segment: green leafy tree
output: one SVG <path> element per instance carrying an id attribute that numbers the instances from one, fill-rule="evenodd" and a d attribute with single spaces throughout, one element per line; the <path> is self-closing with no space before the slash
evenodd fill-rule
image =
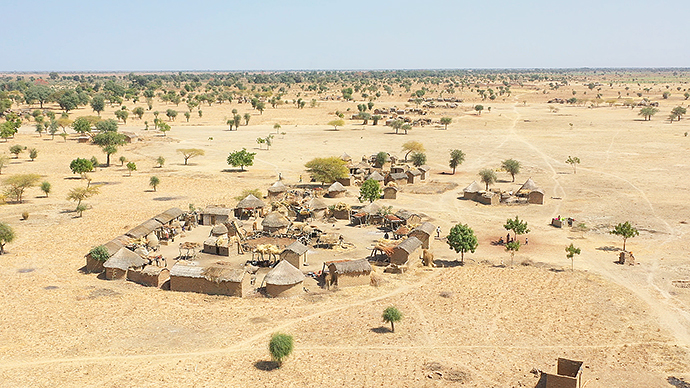
<path id="1" fill-rule="evenodd" d="M 171 109 L 167 109 L 166 114 L 166 116 L 170 119 L 168 120 L 174 121 L 177 116 L 178 112 L 175 110 Z"/>
<path id="2" fill-rule="evenodd" d="M 186 120 L 186 122 L 190 122 L 189 121 L 191 117 L 191 113 L 189 112 L 184 112 L 184 116 Z"/>
<path id="3" fill-rule="evenodd" d="M 133 109 L 132 112 L 138 119 L 142 119 L 143 115 L 144 115 L 145 111 L 143 107 L 137 107 Z"/>
<path id="4" fill-rule="evenodd" d="M 137 167 L 135 163 L 133 162 L 128 162 L 126 166 L 129 172 L 129 176 L 131 176 L 132 172 L 137 170 Z"/>
<path id="5" fill-rule="evenodd" d="M 381 151 L 376 154 L 374 159 L 374 163 L 378 168 L 382 168 L 384 164 L 390 160 L 389 154 L 385 151 Z"/>
<path id="6" fill-rule="evenodd" d="M 95 260 L 102 262 L 104 262 L 108 260 L 110 256 L 109 255 L 108 249 L 104 245 L 100 245 L 100 246 L 95 247 L 90 250 L 89 255 Z"/>
<path id="7" fill-rule="evenodd" d="M 566 256 L 567 258 L 571 260 L 571 270 L 574 270 L 574 257 L 577 253 L 578 256 L 581 252 L 580 248 L 576 248 L 572 243 L 567 247 L 565 248 Z"/>
<path id="8" fill-rule="evenodd" d="M 456 253 L 461 253 L 461 262 L 464 262 L 464 253 L 469 252 L 474 253 L 478 245 L 478 241 L 472 229 L 467 224 L 457 224 L 451 228 L 450 232 L 446 239 L 447 242 L 451 249 L 455 250 Z"/>
<path id="9" fill-rule="evenodd" d="M 6 186 L 6 195 L 11 198 L 20 203 L 24 202 L 23 201 L 23 195 L 26 189 L 36 186 L 41 178 L 39 174 L 16 174 L 5 178 L 3 182 Z"/>
<path id="10" fill-rule="evenodd" d="M 639 116 L 643 116 L 645 121 L 649 121 L 653 115 L 654 115 L 659 112 L 659 108 L 658 110 L 657 108 L 652 106 L 647 106 L 649 107 L 644 107 L 640 110 L 638 114 Z"/>
<path id="11" fill-rule="evenodd" d="M 0 221 L 0 254 L 5 254 L 5 245 L 12 242 L 16 236 L 13 228 L 8 224 Z"/>
<path id="12" fill-rule="evenodd" d="M 307 171 L 312 179 L 324 183 L 330 183 L 334 182 L 338 179 L 347 177 L 349 173 L 346 162 L 337 157 L 328 157 L 326 158 L 315 158 L 305 164 Z"/>
<path id="13" fill-rule="evenodd" d="M 241 151 L 235 151 L 230 153 L 227 159 L 227 163 L 235 167 L 240 166 L 243 172 L 245 166 L 252 166 L 254 161 L 255 153 L 248 152 L 244 147 Z"/>
<path id="14" fill-rule="evenodd" d="M 382 118 L 382 116 L 380 115 L 372 115 L 371 118 L 373 122 L 373 123 L 371 124 L 375 126 L 379 124 L 378 123 Z"/>
<path id="15" fill-rule="evenodd" d="M 237 131 L 239 127 L 241 122 L 242 117 L 240 115 L 236 114 L 233 116 L 233 120 L 235 127 L 235 128 Z"/>
<path id="16" fill-rule="evenodd" d="M 177 152 L 183 155 L 184 161 L 184 165 L 187 165 L 189 159 L 205 155 L 205 151 L 202 149 L 191 148 L 188 148 L 184 149 L 177 149 Z"/>
<path id="17" fill-rule="evenodd" d="M 491 185 L 495 183 L 497 179 L 497 177 L 495 173 L 492 169 L 483 169 L 479 171 L 480 181 L 486 185 L 486 189 L 488 192 L 489 188 L 489 185 Z"/>
<path id="18" fill-rule="evenodd" d="M 577 157 L 575 157 L 569 156 L 567 160 L 565 162 L 573 167 L 574 171 L 574 174 L 576 174 L 576 171 L 577 165 L 581 163 L 580 159 Z"/>
<path id="19" fill-rule="evenodd" d="M 294 340 L 292 336 L 287 334 L 279 333 L 274 333 L 271 337 L 269 344 L 269 351 L 271 355 L 273 361 L 280 367 L 286 358 L 293 352 L 294 348 Z"/>
<path id="20" fill-rule="evenodd" d="M 427 157 L 425 153 L 421 152 L 416 152 L 412 154 L 411 159 L 412 162 L 415 167 L 419 167 L 425 165 L 427 161 Z"/>
<path id="21" fill-rule="evenodd" d="M 55 135 L 58 131 L 59 126 L 56 119 L 55 121 L 54 119 L 52 120 L 51 120 L 48 126 L 48 132 L 51 136 L 51 140 L 54 140 L 54 137 Z"/>
<path id="22" fill-rule="evenodd" d="M 452 118 L 450 117 L 442 117 L 440 121 L 441 124 L 444 125 L 444 129 L 447 130 L 448 125 L 452 123 Z"/>
<path id="23" fill-rule="evenodd" d="M 126 124 L 127 119 L 129 115 L 129 112 L 125 110 L 117 110 L 116 112 L 115 110 L 115 115 L 118 119 L 119 120 L 123 121 L 124 124 Z"/>
<path id="24" fill-rule="evenodd" d="M 49 101 L 53 92 L 48 86 L 42 85 L 33 85 L 29 87 L 25 93 L 25 99 L 28 104 L 30 104 L 35 101 L 38 101 L 40 104 L 40 108 L 43 109 L 44 103 Z"/>
<path id="25" fill-rule="evenodd" d="M 251 118 L 251 114 L 249 113 L 245 113 L 243 117 L 245 121 L 245 126 L 247 126 Z"/>
<path id="26" fill-rule="evenodd" d="M 82 204 L 82 201 L 95 195 L 99 193 L 100 189 L 100 185 L 94 185 L 92 186 L 82 187 L 78 187 L 71 189 L 68 193 L 67 199 L 73 201 L 77 202 L 77 206 L 75 211 L 79 212 L 80 217 L 83 210 L 80 211 L 79 209 Z"/>
<path id="27" fill-rule="evenodd" d="M 91 132 L 91 124 L 87 118 L 83 117 L 79 117 L 72 123 L 72 127 L 75 132 L 82 134 L 86 133 Z"/>
<path id="28" fill-rule="evenodd" d="M 347 101 L 352 100 L 353 89 L 349 87 L 341 90 L 343 98 L 344 99 Z"/>
<path id="29" fill-rule="evenodd" d="M 157 163 L 159 168 L 162 168 L 166 160 L 163 156 L 159 156 L 156 160 L 156 164 Z"/>
<path id="30" fill-rule="evenodd" d="M 456 168 L 464 162 L 465 158 L 465 153 L 462 151 L 458 149 L 453 149 L 455 150 L 451 150 L 450 154 L 449 167 L 453 170 L 452 174 L 455 174 L 456 170 Z"/>
<path id="31" fill-rule="evenodd" d="M 19 145 L 14 145 L 10 147 L 9 151 L 13 154 L 15 159 L 18 159 L 18 155 L 26 149 L 26 147 Z"/>
<path id="32" fill-rule="evenodd" d="M 509 159 L 502 161 L 502 167 L 506 172 L 510 174 L 512 178 L 512 182 L 515 182 L 515 175 L 519 174 L 521 166 L 520 162 L 516 160 L 512 159 Z"/>
<path id="33" fill-rule="evenodd" d="M 382 192 L 381 187 L 377 180 L 369 179 L 364 182 L 360 188 L 360 194 L 359 198 L 360 202 L 366 201 L 373 202 L 381 197 Z"/>
<path id="34" fill-rule="evenodd" d="M 670 97 L 671 93 L 667 91 L 664 91 L 662 95 L 663 100 L 664 99 L 668 99 Z"/>
<path id="35" fill-rule="evenodd" d="M 168 124 L 161 121 L 159 121 L 158 126 L 159 131 L 160 131 L 165 135 L 163 136 L 167 136 L 167 132 L 171 130 L 171 128 Z"/>
<path id="36" fill-rule="evenodd" d="M 149 185 L 153 188 L 154 192 L 157 191 L 157 187 L 160 183 L 160 179 L 156 176 L 151 176 L 149 181 Z"/>
<path id="37" fill-rule="evenodd" d="M 91 103 L 90 103 L 93 110 L 95 112 L 100 116 L 101 112 L 103 112 L 105 108 L 105 97 L 101 94 L 97 94 L 92 98 Z"/>
<path id="38" fill-rule="evenodd" d="M 516 216 L 515 219 L 508 219 L 504 225 L 505 230 L 513 231 L 514 235 L 514 239 L 517 240 L 517 236 L 529 233 L 528 224 L 524 221 L 520 220 L 518 216 Z"/>
<path id="39" fill-rule="evenodd" d="M 102 120 L 97 122 L 95 125 L 96 129 L 101 132 L 117 132 L 118 127 L 118 123 L 116 120 L 112 119 L 105 119 L 107 120 Z"/>
<path id="40" fill-rule="evenodd" d="M 89 159 L 83 158 L 78 158 L 71 161 L 70 166 L 71 171 L 76 174 L 80 174 L 82 178 L 85 178 L 87 172 L 93 171 L 94 167 L 93 163 Z"/>
<path id="41" fill-rule="evenodd" d="M 280 124 L 276 123 L 275 125 L 274 123 L 273 129 L 277 130 L 276 131 L 276 134 L 280 132 L 278 131 L 282 128 Z"/>
<path id="42" fill-rule="evenodd" d="M 403 120 L 399 119 L 395 119 L 397 120 L 392 121 L 390 125 L 394 130 L 395 128 L 395 133 L 398 134 L 400 129 L 402 128 L 404 124 L 405 124 Z"/>
<path id="43" fill-rule="evenodd" d="M 122 145 L 125 143 L 125 139 L 124 135 L 116 132 L 110 131 L 98 133 L 93 139 L 93 143 L 101 147 L 103 152 L 106 153 L 107 157 L 106 165 L 110 167 L 110 155 L 117 153 L 118 149 L 117 147 Z"/>
<path id="44" fill-rule="evenodd" d="M 402 320 L 403 316 L 399 309 L 394 306 L 390 306 L 385 309 L 382 315 L 383 321 L 391 324 L 391 331 L 394 332 L 394 323 Z"/>
<path id="45" fill-rule="evenodd" d="M 128 159 L 124 156 L 121 156 L 119 159 L 120 163 L 121 161 L 121 166 L 124 166 L 124 164 L 127 160 Z"/>
<path id="46" fill-rule="evenodd" d="M 681 120 L 683 115 L 687 114 L 687 109 L 681 106 L 678 106 L 673 108 L 669 117 L 670 121 L 673 122 L 675 118 L 675 120 L 679 121 Z"/>
<path id="47" fill-rule="evenodd" d="M 29 149 L 29 157 L 31 161 L 34 161 L 37 157 L 39 152 L 36 148 L 33 148 Z"/>
<path id="48" fill-rule="evenodd" d="M 481 115 L 481 113 L 484 109 L 483 105 L 475 105 L 474 110 L 478 113 L 476 114 Z"/>
<path id="49" fill-rule="evenodd" d="M 511 258 L 511 268 L 513 265 L 513 263 L 515 252 L 519 251 L 519 250 L 521 246 L 520 242 L 516 240 L 515 240 L 508 243 L 506 243 L 505 248 L 507 252 L 510 252 Z"/>
<path id="50" fill-rule="evenodd" d="M 628 238 L 631 238 L 639 235 L 639 231 L 634 227 L 627 221 L 624 223 L 619 223 L 608 233 L 620 236 L 623 238 L 623 251 L 626 251 L 626 243 Z"/>
<path id="51" fill-rule="evenodd" d="M 50 183 L 51 182 L 45 181 L 41 183 L 40 188 L 43 193 L 44 191 L 45 196 L 48 197 L 50 192 L 51 192 L 52 187 Z"/>
<path id="52" fill-rule="evenodd" d="M 345 125 L 345 124 L 344 120 L 340 119 L 336 119 L 328 122 L 327 125 L 332 126 L 333 126 L 336 131 L 339 129 L 337 128 Z"/>

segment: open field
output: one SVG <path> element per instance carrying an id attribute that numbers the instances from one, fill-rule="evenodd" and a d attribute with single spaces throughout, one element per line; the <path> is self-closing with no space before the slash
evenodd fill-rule
<path id="1" fill-rule="evenodd" d="M 166 136 L 144 128 L 143 120 L 153 121 L 152 112 L 176 107 L 157 100 L 141 121 L 132 117 L 119 130 L 137 132 L 143 140 L 121 147 L 109 166 L 89 174 L 102 193 L 85 201 L 90 207 L 81 218 L 75 217 L 74 204 L 65 199 L 69 189 L 85 184 L 68 167 L 75 157 L 106 159 L 98 146 L 78 143 L 71 130 L 67 140 L 34 133 L 33 122 L 0 146 L 4 152 L 15 143 L 40 150 L 33 163 L 24 152 L 1 171 L 3 176 L 19 173 L 40 173 L 54 188 L 47 199 L 36 187 L 28 190 L 24 203 L 0 206 L 0 220 L 13 226 L 18 236 L 0 259 L 0 387 L 250 386 L 385 386 L 421 386 L 532 387 L 537 382 L 532 367 L 553 373 L 557 356 L 584 360 L 586 387 L 669 387 L 668 376 L 690 379 L 690 289 L 673 287 L 674 280 L 690 280 L 690 195 L 687 181 L 690 121 L 663 120 L 673 106 L 684 105 L 682 77 L 666 80 L 673 92 L 668 100 L 661 97 L 666 84 L 636 84 L 667 77 L 653 72 L 641 75 L 600 75 L 554 90 L 539 81 L 512 86 L 510 94 L 485 102 L 466 88 L 454 94 L 465 101 L 456 109 L 432 108 L 428 116 L 435 121 L 445 116 L 454 118 L 446 131 L 438 124 L 413 128 L 408 135 L 397 135 L 387 126 L 361 125 L 362 120 L 350 120 L 337 131 L 325 124 L 339 111 L 356 114 L 358 102 L 332 101 L 313 93 L 301 94 L 307 101 L 318 97 L 317 106 L 298 109 L 291 104 L 266 109 L 263 114 L 237 102 L 202 107 L 203 117 L 192 117 L 188 124 L 180 113 Z M 105 281 L 79 272 L 86 252 L 167 208 L 222 204 L 233 207 L 244 189 L 265 189 L 281 175 L 286 185 L 309 179 L 303 164 L 314 158 L 348 153 L 356 160 L 383 150 L 400 156 L 402 143 L 414 139 L 424 143 L 432 175 L 426 182 L 403 188 L 396 200 L 380 200 L 381 204 L 418 211 L 446 233 L 456 222 L 470 224 L 480 241 L 476 252 L 465 256 L 465 266 L 455 266 L 456 255 L 438 241 L 432 246 L 437 262 L 451 267 L 419 268 L 402 275 L 384 275 L 386 282 L 379 287 L 356 287 L 333 292 L 317 290 L 296 299 L 232 298 L 151 289 L 123 281 Z M 545 205 L 486 206 L 462 199 L 462 188 L 474 181 L 480 168 L 497 168 L 508 157 L 521 161 L 523 167 L 514 184 L 506 172 L 499 172 L 496 187 L 514 191 L 530 176 L 545 192 Z M 637 115 L 639 110 L 614 104 L 547 104 L 548 99 L 597 94 L 585 84 L 593 80 L 602 82 L 601 99 L 637 98 L 637 88 L 659 104 L 660 113 L 648 122 Z M 516 253 L 514 268 L 500 266 L 511 259 L 502 247 L 489 244 L 505 234 L 504 221 L 517 215 L 530 224 L 529 243 Z M 280 369 L 267 370 L 267 340 L 275 330 L 295 335 L 295 353 Z M 613 225 L 630 220 L 641 232 L 626 243 L 640 264 L 633 267 L 614 264 L 623 241 L 608 233 Z M 228 152 L 244 148 L 257 153 L 254 165 L 241 173 L 226 164 Z M 393 334 L 382 328 L 381 311 L 390 305 L 397 305 L 405 315 Z M 375 107 L 406 106 L 409 94 L 400 88 L 375 100 Z M 225 124 L 233 109 L 252 115 L 249 125 L 230 132 Z M 453 176 L 447 164 L 449 149 L 463 149 L 466 159 Z M 584 229 L 552 228 L 549 220 L 558 215 L 575 218 Z M 259 149 L 255 139 L 273 132 L 275 122 L 282 126 L 270 150 Z M 202 148 L 206 153 L 185 166 L 177 148 Z M 571 243 L 583 249 L 572 273 L 563 248 Z M 138 166 L 131 176 L 116 160 L 121 154 Z M 571 154 L 583 160 L 576 173 L 564 162 Z M 350 186 L 345 202 L 357 204 L 358 188 Z M 147 186 L 152 174 L 162 179 L 156 193 Z M 70 118 L 94 114 L 89 107 L 71 111 Z M 475 115 L 473 106 L 480 103 L 492 109 Z M 112 118 L 115 107 L 107 106 L 101 117 Z M 167 158 L 162 169 L 155 166 L 158 155 Z M 360 258 L 366 252 L 361 245 L 352 253 Z M 126 102 L 128 109 L 147 104 Z M 26 210 L 30 219 L 19 221 Z"/>

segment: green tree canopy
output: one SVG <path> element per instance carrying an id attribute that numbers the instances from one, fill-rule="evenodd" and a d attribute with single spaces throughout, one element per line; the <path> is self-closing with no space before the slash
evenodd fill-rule
<path id="1" fill-rule="evenodd" d="M 125 125 L 129 114 L 129 112 L 125 110 L 116 110 L 115 112 L 115 116 L 120 120 L 122 120 Z"/>
<path id="2" fill-rule="evenodd" d="M 360 194 L 359 198 L 360 202 L 366 201 L 373 202 L 381 197 L 382 192 L 381 187 L 377 180 L 369 179 L 364 182 L 360 188 Z"/>
<path id="3" fill-rule="evenodd" d="M 571 259 L 571 269 L 574 270 L 574 255 L 579 255 L 581 252 L 580 248 L 576 248 L 572 243 L 567 247 L 565 249 L 567 259 Z"/>
<path id="4" fill-rule="evenodd" d="M 577 157 L 575 157 L 569 156 L 567 160 L 565 162 L 573 167 L 574 171 L 574 175 L 576 172 L 577 165 L 581 163 L 580 159 Z"/>
<path id="5" fill-rule="evenodd" d="M 17 144 L 12 146 L 11 146 L 9 150 L 14 156 L 15 159 L 17 159 L 19 154 L 25 150 L 27 148 L 25 147 Z"/>
<path id="6" fill-rule="evenodd" d="M 5 254 L 5 245 L 12 242 L 16 237 L 15 233 L 13 229 L 8 223 L 0 222 L 0 254 Z"/>
<path id="7" fill-rule="evenodd" d="M 470 252 L 474 253 L 478 245 L 478 241 L 472 229 L 467 224 L 457 224 L 451 228 L 450 232 L 446 240 L 451 249 L 455 250 L 456 253 L 461 253 L 461 261 L 464 262 L 464 252 Z"/>
<path id="8" fill-rule="evenodd" d="M 109 253 L 107 248 L 103 245 L 98 245 L 100 246 L 95 247 L 90 250 L 89 254 L 93 259 L 98 261 L 103 262 L 107 261 L 109 258 Z"/>
<path id="9" fill-rule="evenodd" d="M 515 219 L 508 219 L 504 225 L 505 230 L 514 231 L 514 239 L 517 239 L 517 235 L 520 235 L 529 233 L 528 224 L 524 221 L 520 220 L 518 216 L 516 216 Z"/>
<path id="10" fill-rule="evenodd" d="M 40 188 L 43 193 L 44 191 L 44 193 L 47 198 L 50 192 L 51 192 L 52 186 L 49 181 L 45 181 L 41 183 Z"/>
<path id="11" fill-rule="evenodd" d="M 269 344 L 269 351 L 274 362 L 280 367 L 285 359 L 293 352 L 294 346 L 294 340 L 292 336 L 287 334 L 279 333 L 274 333 L 271 337 Z"/>
<path id="12" fill-rule="evenodd" d="M 90 132 L 91 130 L 91 124 L 87 118 L 83 117 L 78 118 L 72 122 L 72 127 L 76 132 L 81 134 Z"/>
<path id="13" fill-rule="evenodd" d="M 187 148 L 185 149 L 177 149 L 177 152 L 183 155 L 184 161 L 184 165 L 188 165 L 188 160 L 192 158 L 205 155 L 205 151 L 202 149 L 191 148 Z"/>
<path id="14" fill-rule="evenodd" d="M 425 153 L 421 152 L 414 152 L 411 157 L 412 164 L 416 167 L 420 167 L 426 164 L 427 160 L 427 157 Z"/>
<path id="15" fill-rule="evenodd" d="M 520 242 L 518 240 L 514 240 L 506 244 L 505 247 L 506 251 L 510 252 L 511 258 L 511 266 L 512 268 L 515 252 L 519 251 L 519 250 L 521 246 Z"/>
<path id="16" fill-rule="evenodd" d="M 474 108 L 475 111 L 477 111 L 477 114 L 480 115 L 481 115 L 481 113 L 484 109 L 483 105 L 476 105 Z"/>
<path id="17" fill-rule="evenodd" d="M 3 183 L 7 186 L 6 191 L 6 195 L 11 198 L 20 203 L 23 201 L 23 195 L 26 189 L 37 185 L 37 184 L 41 178 L 41 176 L 37 174 L 16 174 L 5 178 Z"/>
<path id="18" fill-rule="evenodd" d="M 160 179 L 156 176 L 151 176 L 149 181 L 149 185 L 153 188 L 154 192 L 157 191 L 157 187 L 160 183 Z"/>
<path id="19" fill-rule="evenodd" d="M 651 120 L 652 116 L 659 112 L 658 108 L 651 106 L 647 106 L 649 107 L 644 107 L 640 110 L 638 114 L 639 116 L 643 116 L 645 121 Z"/>
<path id="20" fill-rule="evenodd" d="M 331 183 L 340 178 L 348 177 L 349 171 L 346 165 L 346 162 L 337 157 L 328 157 L 326 158 L 316 158 L 310 161 L 305 164 L 307 171 L 314 180 L 324 183 Z"/>
<path id="21" fill-rule="evenodd" d="M 93 163 L 89 159 L 83 158 L 78 158 L 71 161 L 70 166 L 71 171 L 76 174 L 80 174 L 84 178 L 86 173 L 93 171 L 94 167 Z"/>
<path id="22" fill-rule="evenodd" d="M 447 129 L 448 125 L 452 123 L 452 118 L 450 117 L 442 117 L 440 120 L 440 122 L 443 126 L 444 124 L 444 129 L 448 130 Z"/>
<path id="23" fill-rule="evenodd" d="M 497 177 L 495 173 L 492 169 L 485 168 L 485 169 L 480 170 L 478 174 L 480 177 L 481 182 L 485 184 L 486 185 L 486 189 L 488 192 L 489 188 L 489 185 L 496 183 Z"/>
<path id="24" fill-rule="evenodd" d="M 464 152 L 458 149 L 453 149 L 450 153 L 449 167 L 452 168 L 453 172 L 451 173 L 455 174 L 456 170 L 457 167 L 463 163 L 465 159 L 465 155 Z"/>
<path id="25" fill-rule="evenodd" d="M 388 306 L 384 311 L 382 315 L 383 321 L 391 324 L 391 331 L 394 332 L 394 323 L 402 320 L 403 315 L 397 307 L 393 306 Z"/>
<path id="26" fill-rule="evenodd" d="M 515 175 L 519 174 L 521 166 L 520 162 L 516 160 L 512 159 L 509 159 L 502 161 L 502 167 L 506 172 L 510 174 L 512 178 L 512 182 L 515 182 Z"/>
<path id="27" fill-rule="evenodd" d="M 110 167 L 110 156 L 118 151 L 117 147 L 125 143 L 125 139 L 124 135 L 113 131 L 105 131 L 94 136 L 93 140 L 94 144 L 99 145 L 107 156 L 107 160 L 106 165 Z"/>
<path id="28" fill-rule="evenodd" d="M 126 166 L 129 172 L 129 176 L 131 176 L 132 171 L 136 171 L 137 169 L 137 167 L 135 163 L 133 162 L 128 162 Z"/>
<path id="29" fill-rule="evenodd" d="M 107 120 L 103 120 L 96 122 L 95 126 L 98 131 L 105 132 L 117 132 L 118 127 L 118 123 L 116 120 L 112 119 L 105 119 Z"/>
<path id="30" fill-rule="evenodd" d="M 101 112 L 103 112 L 105 108 L 105 97 L 101 94 L 96 94 L 92 99 L 90 103 L 91 106 L 94 112 L 95 112 L 100 116 Z"/>
<path id="31" fill-rule="evenodd" d="M 71 189 L 68 193 L 67 199 L 73 201 L 77 202 L 77 207 L 75 211 L 81 212 L 79 209 L 83 200 L 92 197 L 100 192 L 100 185 L 92 185 L 85 187 L 78 187 Z"/>
<path id="32" fill-rule="evenodd" d="M 609 233 L 623 237 L 623 251 L 626 251 L 626 243 L 628 238 L 631 238 L 639 235 L 639 231 L 634 227 L 627 221 L 626 222 L 617 224 Z"/>
<path id="33" fill-rule="evenodd" d="M 227 163 L 235 167 L 240 166 L 243 172 L 245 166 L 252 166 L 254 161 L 255 153 L 248 152 L 244 147 L 241 151 L 235 151 L 230 153 L 227 159 Z"/>
<path id="34" fill-rule="evenodd" d="M 334 130 L 338 130 L 338 127 L 342 126 L 346 125 L 345 124 L 344 120 L 340 119 L 336 119 L 336 120 L 329 121 L 327 124 L 334 127 Z"/>

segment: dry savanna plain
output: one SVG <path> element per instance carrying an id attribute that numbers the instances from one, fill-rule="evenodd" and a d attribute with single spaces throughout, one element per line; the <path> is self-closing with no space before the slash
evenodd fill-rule
<path id="1" fill-rule="evenodd" d="M 675 106 L 688 106 L 682 92 L 688 87 L 687 76 L 669 71 L 608 71 L 567 73 L 557 88 L 549 78 L 509 82 L 510 92 L 485 100 L 476 92 L 506 84 L 481 78 L 443 94 L 464 100 L 455 108 L 423 107 L 433 124 L 413 127 L 406 136 L 388 126 L 349 118 L 366 99 L 355 91 L 352 101 L 337 100 L 344 83 L 330 83 L 327 91 L 308 90 L 297 84 L 288 85 L 282 99 L 290 102 L 258 112 L 249 103 L 227 102 L 196 107 L 188 123 L 182 115 L 186 107 L 154 98 L 151 111 L 144 102 L 123 101 L 128 110 L 145 107 L 143 119 L 131 116 L 118 129 L 137 133 L 140 140 L 120 147 L 109 166 L 88 174 L 101 193 L 84 201 L 89 208 L 78 218 L 66 193 L 85 182 L 70 171 L 70 161 L 78 157 L 106 159 L 99 146 L 80 142 L 70 128 L 65 139 L 35 132 L 34 121 L 24 121 L 16 136 L 0 144 L 1 153 L 17 144 L 40 151 L 34 162 L 24 152 L 2 169 L 2 178 L 23 172 L 39 174 L 53 185 L 47 198 L 37 187 L 28 189 L 23 202 L 0 205 L 0 220 L 13 226 L 17 236 L 0 260 L 0 387 L 232 387 L 237 386 L 342 387 L 534 387 L 538 379 L 535 369 L 554 373 L 558 356 L 583 361 L 583 387 L 670 387 L 690 380 L 690 289 L 676 286 L 690 279 L 689 120 L 669 121 L 666 117 Z M 402 144 L 413 139 L 424 144 L 430 171 L 427 181 L 403 187 L 395 200 L 379 200 L 382 205 L 415 211 L 447 233 L 457 222 L 472 226 L 480 243 L 475 253 L 466 253 L 464 266 L 442 240 L 432 243 L 436 267 L 416 266 L 403 274 L 386 274 L 374 267 L 383 280 L 379 286 L 357 286 L 334 291 L 316 289 L 295 298 L 231 297 L 167 291 L 120 280 L 111 282 L 81 271 L 85 253 L 170 207 L 234 206 L 245 189 L 265 190 L 280 177 L 290 186 L 309 179 L 304 164 L 314 158 L 350 154 L 355 160 L 383 151 L 403 157 Z M 499 180 L 493 187 L 511 192 L 531 177 L 545 192 L 544 205 L 484 205 L 460 198 L 482 168 L 496 169 Z M 445 87 L 414 78 L 409 90 L 391 80 L 392 91 L 373 99 L 374 108 L 417 108 L 409 99 L 412 92 L 425 88 L 424 98 L 436 98 Z M 517 215 L 529 224 L 529 244 L 521 247 L 510 266 L 510 254 L 491 242 L 506 234 L 504 221 Z M 294 335 L 295 351 L 280 368 L 269 368 L 268 338 L 277 331 Z M 609 232 L 614 225 L 629 220 L 641 233 L 626 242 L 638 265 L 615 265 L 623 240 Z M 254 164 L 242 173 L 225 162 L 229 152 L 243 148 L 256 153 Z M 645 99 L 659 103 L 659 113 L 646 122 L 626 101 Z M 381 312 L 393 304 L 405 314 L 392 333 L 382 327 Z M 234 110 L 252 115 L 248 124 L 230 132 L 226 122 Z M 513 183 L 509 174 L 499 171 L 502 159 L 517 159 L 523 167 Z M 448 163 L 450 149 L 461 149 L 467 157 L 452 175 Z M 165 134 L 144 127 L 154 121 L 153 110 L 172 128 Z M 573 217 L 578 228 L 552 228 L 552 217 Z M 206 153 L 183 164 L 180 148 L 201 148 Z M 572 269 L 563 249 L 572 243 L 581 249 Z M 269 150 L 255 141 L 273 132 L 276 122 L 281 125 Z M 368 243 L 355 240 L 352 260 L 366 257 Z M 336 130 L 327 124 L 339 110 L 345 114 L 345 125 Z M 95 114 L 87 104 L 69 112 L 70 119 Z M 356 206 L 359 188 L 351 185 L 342 201 Z M 107 104 L 100 117 L 110 119 L 121 106 Z M 117 159 L 123 155 L 138 166 L 131 174 Z M 570 155 L 581 158 L 576 172 L 565 161 Z M 164 116 L 167 108 L 181 111 L 174 122 Z M 161 178 L 156 192 L 148 186 L 151 175 Z M 58 104 L 47 102 L 43 108 L 61 114 Z M 291 102 L 299 97 L 309 102 L 302 110 Z M 12 111 L 39 107 L 17 102 Z M 578 103 L 547 103 L 576 96 Z M 453 118 L 446 130 L 439 122 L 441 117 Z M 125 74 L 113 75 L 117 82 L 128 83 Z M 368 227 L 374 238 L 383 234 L 374 227 Z M 167 160 L 161 168 L 155 160 L 161 155 Z M 479 114 L 473 109 L 478 103 L 486 108 Z M 353 228 L 338 220 L 340 230 Z"/>

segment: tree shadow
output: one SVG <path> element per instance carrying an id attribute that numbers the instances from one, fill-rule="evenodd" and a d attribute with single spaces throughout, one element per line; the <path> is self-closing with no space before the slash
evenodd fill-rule
<path id="1" fill-rule="evenodd" d="M 224 169 L 220 171 L 226 173 L 231 173 L 235 172 L 242 173 L 249 171 L 247 170 L 243 170 L 239 168 L 227 168 L 229 169 Z"/>
<path id="2" fill-rule="evenodd" d="M 622 249 L 618 247 L 610 246 L 602 246 L 604 247 L 599 247 L 595 248 L 596 250 L 608 252 L 614 252 L 621 251 Z"/>
<path id="3" fill-rule="evenodd" d="M 436 267 L 449 268 L 459 267 L 464 266 L 464 262 L 457 260 L 434 260 L 434 264 Z"/>
<path id="4" fill-rule="evenodd" d="M 279 366 L 277 362 L 264 360 L 261 360 L 254 363 L 254 367 L 259 370 L 265 371 L 269 371 L 269 372 L 279 368 Z"/>
<path id="5" fill-rule="evenodd" d="M 392 332 L 393 331 L 389 328 L 384 326 L 378 326 L 380 327 L 371 328 L 370 330 L 375 333 L 379 334 L 383 334 Z"/>

